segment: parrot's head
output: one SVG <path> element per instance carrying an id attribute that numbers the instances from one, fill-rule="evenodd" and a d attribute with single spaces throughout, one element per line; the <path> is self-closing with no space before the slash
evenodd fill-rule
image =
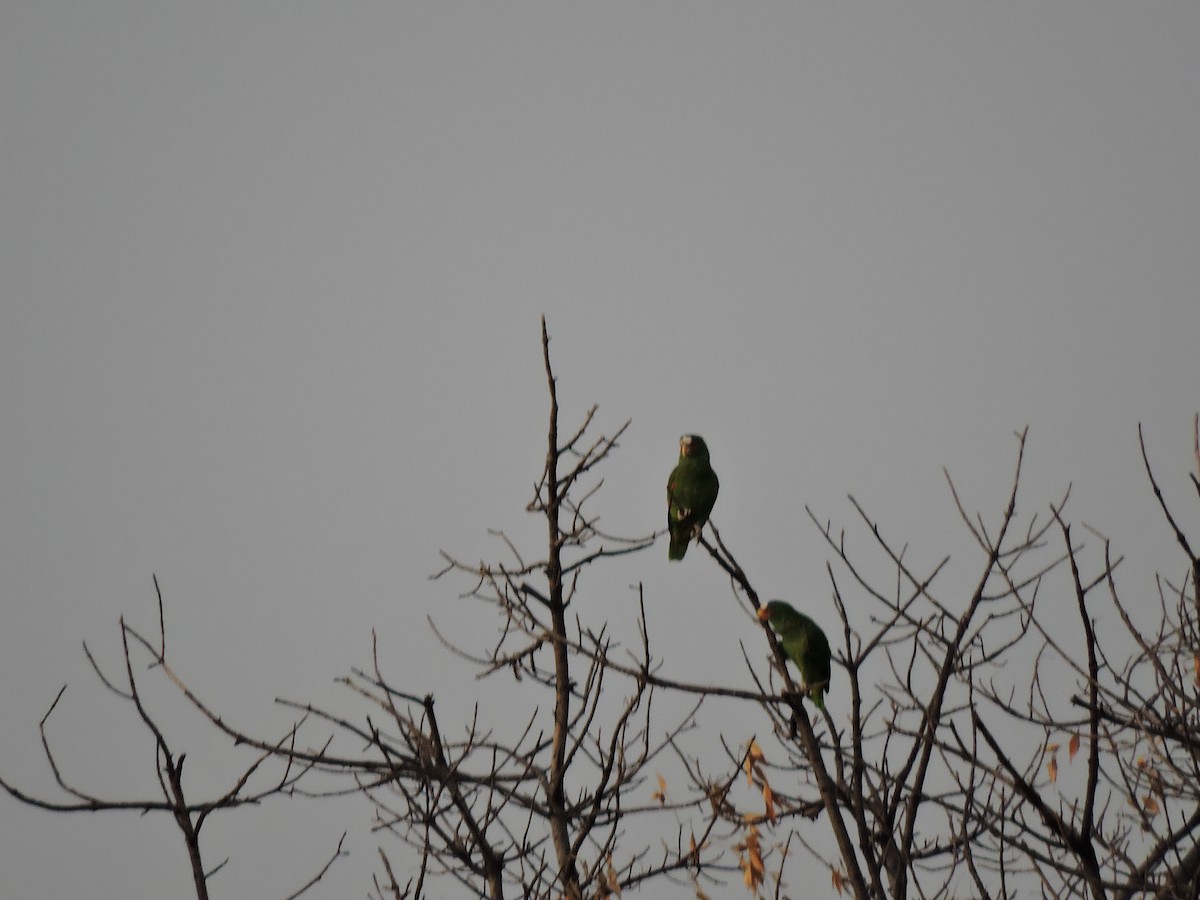
<path id="1" fill-rule="evenodd" d="M 686 457 L 702 459 L 708 459 L 709 453 L 703 438 L 698 435 L 690 434 L 684 434 L 680 440 L 680 453 L 682 457 Z"/>
<path id="2" fill-rule="evenodd" d="M 794 615 L 795 611 L 790 605 L 783 601 L 779 600 L 772 600 L 759 608 L 756 614 L 759 621 L 766 623 L 771 622 L 773 618 L 777 624 L 788 617 L 789 612 Z"/>

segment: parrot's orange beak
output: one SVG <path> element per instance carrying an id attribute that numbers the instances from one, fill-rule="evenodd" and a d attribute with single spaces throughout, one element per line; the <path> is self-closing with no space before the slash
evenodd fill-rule
<path id="1" fill-rule="evenodd" d="M 760 622 L 767 622 L 769 619 L 769 614 L 768 610 L 766 606 L 763 606 L 758 609 L 756 615 Z"/>

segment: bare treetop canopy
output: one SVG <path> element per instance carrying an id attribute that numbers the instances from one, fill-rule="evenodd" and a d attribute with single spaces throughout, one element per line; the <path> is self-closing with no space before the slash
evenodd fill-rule
<path id="1" fill-rule="evenodd" d="M 278 799 L 312 805 L 325 796 L 357 792 L 366 799 L 381 843 L 372 889 L 377 897 L 420 898 L 456 891 L 484 898 L 592 898 L 627 894 L 731 895 L 739 881 L 752 897 L 809 896 L 815 870 L 828 877 L 829 892 L 858 898 L 1066 896 L 1192 898 L 1200 895 L 1200 600 L 1200 557 L 1160 487 L 1139 429 L 1145 472 L 1182 561 L 1180 576 L 1158 578 L 1150 611 L 1141 585 L 1136 609 L 1123 596 L 1115 575 L 1122 560 L 1102 535 L 1070 521 L 1066 495 L 1049 502 L 1020 496 L 1028 435 L 1018 433 L 1008 501 L 996 514 L 976 514 L 965 505 L 948 473 L 949 503 L 978 550 L 965 578 L 951 572 L 949 556 L 919 568 L 904 542 L 851 496 L 846 529 L 807 510 L 827 553 L 828 596 L 767 605 L 710 516 L 717 487 L 695 492 L 672 476 L 668 505 L 678 529 L 670 557 L 711 572 L 713 589 L 746 614 L 743 634 L 706 633 L 712 652 L 743 657 L 745 676 L 732 683 L 699 683 L 672 675 L 672 659 L 657 655 L 645 605 L 654 601 L 639 583 L 636 622 L 610 623 L 598 605 L 581 606 L 593 569 L 644 553 L 665 533 L 628 537 L 604 532 L 594 511 L 604 464 L 631 423 L 598 435 L 596 406 L 564 434 L 545 321 L 540 345 L 550 403 L 544 460 L 527 510 L 545 522 L 544 542 L 525 548 L 496 531 L 503 560 L 473 563 L 446 552 L 440 578 L 465 578 L 465 600 L 497 617 L 496 639 L 485 652 L 473 651 L 429 621 L 451 658 L 529 698 L 527 718 L 478 706 L 469 720 L 443 721 L 433 694 L 404 687 L 420 680 L 378 645 L 369 664 L 342 679 L 365 715 L 279 700 L 298 717 L 284 734 L 267 737 L 233 725 L 187 686 L 167 657 L 169 603 L 158 593 L 158 636 L 150 638 L 121 619 L 123 666 L 116 677 L 87 651 L 102 685 L 134 709 L 156 756 L 157 795 L 113 799 L 76 784 L 54 755 L 51 722 L 61 691 L 40 725 L 45 755 L 62 797 L 36 797 L 5 774 L 0 786 L 27 805 L 64 812 L 132 809 L 173 819 L 187 847 L 195 896 L 205 899 L 225 862 L 212 866 L 202 853 L 201 829 L 215 815 Z M 184 774 L 205 763 L 179 749 L 166 719 L 143 701 L 142 683 L 153 676 L 170 680 L 184 702 L 247 752 L 224 793 L 198 801 Z M 342 843 L 298 878 L 292 898 L 313 890 L 345 853 Z M 819 632 L 833 654 L 814 666 L 803 653 Z M 787 630 L 773 615 L 786 607 L 817 629 Z M 1191 483 L 1200 497 L 1200 417 Z M 615 625 L 632 626 L 633 647 L 614 639 Z M 694 537 L 705 554 L 682 552 Z"/>

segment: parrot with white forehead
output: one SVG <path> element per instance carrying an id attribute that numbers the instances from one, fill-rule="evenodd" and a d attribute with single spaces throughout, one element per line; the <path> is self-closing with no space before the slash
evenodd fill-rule
<path id="1" fill-rule="evenodd" d="M 767 622 L 777 634 L 784 653 L 797 667 L 814 703 L 819 709 L 824 710 L 823 696 L 828 687 L 831 676 L 831 649 L 825 633 L 812 619 L 782 600 L 773 600 L 758 610 L 757 615 L 760 621 Z"/>
<path id="2" fill-rule="evenodd" d="M 708 519 L 716 500 L 720 483 L 710 463 L 708 447 L 700 435 L 688 434 L 681 437 L 679 461 L 671 473 L 667 484 L 669 547 L 668 560 L 683 560 L 691 538 L 699 535 L 701 528 Z"/>

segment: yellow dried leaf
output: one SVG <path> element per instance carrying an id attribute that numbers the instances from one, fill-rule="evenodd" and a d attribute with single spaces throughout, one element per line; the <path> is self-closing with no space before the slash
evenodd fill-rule
<path id="1" fill-rule="evenodd" d="M 757 892 L 765 877 L 765 865 L 761 853 L 757 828 L 751 824 L 747 829 L 744 842 L 741 846 L 744 852 L 740 861 L 743 872 L 744 883 L 753 892 Z"/>
<path id="2" fill-rule="evenodd" d="M 1148 762 L 1147 757 L 1143 756 L 1138 758 L 1136 762 L 1136 766 L 1140 769 L 1144 769 L 1148 766 Z"/>
<path id="3" fill-rule="evenodd" d="M 748 857 L 750 869 L 752 870 L 756 889 L 763 881 L 765 874 L 765 864 L 760 854 L 753 852 Z"/>
<path id="4" fill-rule="evenodd" d="M 1147 794 L 1143 799 L 1143 809 L 1151 817 L 1156 816 L 1160 811 L 1160 807 L 1156 799 L 1151 795 Z"/>
<path id="5" fill-rule="evenodd" d="M 1055 743 L 1047 744 L 1046 751 L 1052 754 L 1057 752 L 1059 748 L 1059 744 Z"/>
<path id="6" fill-rule="evenodd" d="M 697 882 L 693 881 L 694 891 L 695 889 L 696 900 L 711 900 L 708 894 L 702 890 Z"/>
<path id="7" fill-rule="evenodd" d="M 753 776 L 758 770 L 760 765 L 765 762 L 765 757 L 758 742 L 752 739 L 750 743 L 743 763 L 743 767 L 747 777 L 748 786 L 753 786 Z"/>
<path id="8" fill-rule="evenodd" d="M 1076 734 L 1071 737 L 1068 746 L 1069 758 L 1072 762 L 1079 749 L 1081 742 L 1079 736 Z"/>
<path id="9" fill-rule="evenodd" d="M 759 833 L 756 825 L 750 824 L 747 828 L 745 840 L 745 844 L 747 851 L 751 852 L 757 855 L 760 853 Z"/>
<path id="10" fill-rule="evenodd" d="M 664 778 L 660 773 L 656 773 L 659 790 L 652 792 L 651 798 L 658 801 L 661 806 L 665 806 L 667 800 L 666 787 L 666 783 Z"/>
<path id="11" fill-rule="evenodd" d="M 1164 795 L 1162 777 L 1160 773 L 1157 769 L 1152 769 L 1149 774 L 1150 789 L 1161 797 Z"/>
<path id="12" fill-rule="evenodd" d="M 776 822 L 777 818 L 773 800 L 773 793 L 768 783 L 763 784 L 764 816 L 772 823 Z"/>
<path id="13" fill-rule="evenodd" d="M 1051 756 L 1047 766 L 1048 775 L 1050 782 L 1055 782 L 1057 775 L 1057 768 L 1056 757 Z"/>
<path id="14" fill-rule="evenodd" d="M 607 862 L 604 881 L 604 886 L 608 893 L 617 896 L 621 896 L 622 891 L 617 873 L 612 863 L 611 853 L 607 858 Z"/>

